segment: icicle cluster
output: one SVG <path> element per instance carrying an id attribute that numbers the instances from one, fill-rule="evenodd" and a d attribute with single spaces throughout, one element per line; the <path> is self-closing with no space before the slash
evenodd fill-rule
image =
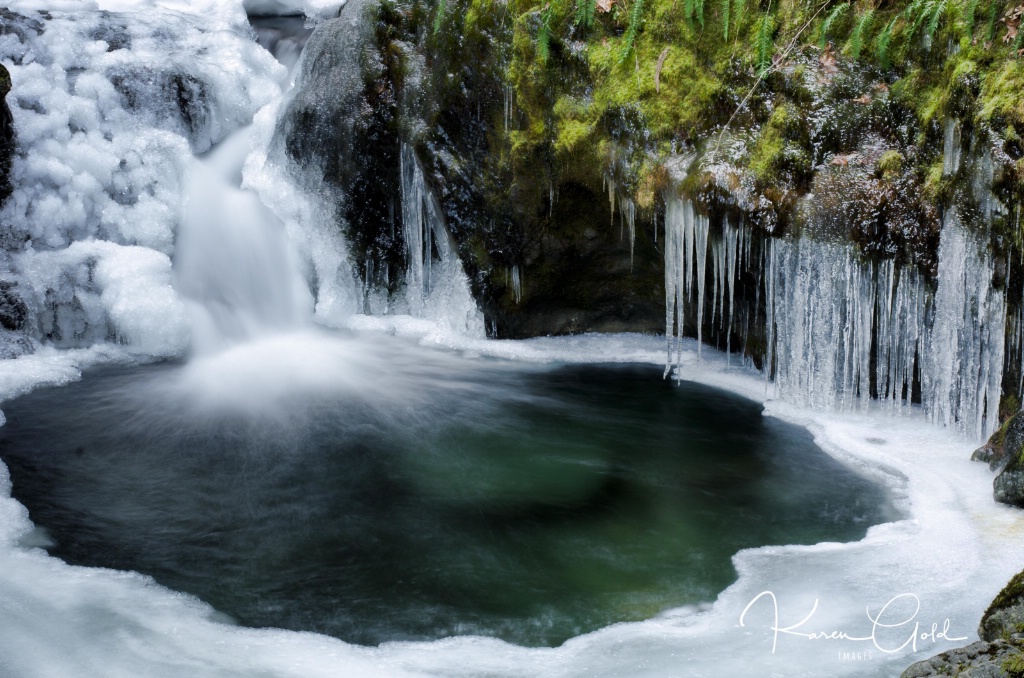
<path id="1" fill-rule="evenodd" d="M 456 333 L 484 336 L 483 318 L 470 292 L 469 283 L 446 226 L 440 204 L 426 183 L 422 168 L 413 148 L 403 142 L 400 152 L 402 230 L 407 249 L 406 296 L 407 312 L 414 316 L 426 318 L 440 323 Z"/>
<path id="2" fill-rule="evenodd" d="M 687 304 L 694 304 L 699 352 L 703 336 L 704 314 L 706 303 L 705 288 L 708 276 L 708 255 L 710 243 L 711 281 L 712 285 L 710 322 L 726 332 L 727 350 L 731 350 L 731 340 L 736 282 L 745 261 L 750 262 L 750 238 L 747 229 L 724 220 L 720 236 L 712 238 L 709 218 L 697 212 L 691 200 L 670 195 L 666 200 L 664 248 L 666 267 L 666 336 L 668 340 L 668 360 L 666 376 L 674 362 L 677 367 L 681 359 L 681 338 L 684 332 Z"/>
<path id="3" fill-rule="evenodd" d="M 920 275 L 912 268 L 897 268 L 891 260 L 876 262 L 859 261 L 852 243 L 826 242 L 807 237 L 799 240 L 772 240 L 766 249 L 765 262 L 766 298 L 771 300 L 767 315 L 769 346 L 775 345 L 765 364 L 775 364 L 775 377 L 780 395 L 799 402 L 827 408 L 841 408 L 865 403 L 871 395 L 901 406 L 910 399 L 915 362 L 921 354 L 927 321 L 927 292 Z"/>
<path id="4" fill-rule="evenodd" d="M 632 267 L 634 252 L 636 232 L 636 205 L 632 198 L 619 194 L 616 182 L 612 177 L 605 175 L 604 180 L 605 187 L 608 193 L 610 208 L 611 219 L 613 226 L 616 207 L 616 202 L 618 198 L 621 236 L 625 237 L 625 232 L 628 228 L 628 234 L 630 246 L 630 262 Z"/>
<path id="5" fill-rule="evenodd" d="M 931 329 L 923 374 L 922 401 L 932 420 L 943 425 L 956 425 L 964 431 L 981 437 L 993 431 L 997 422 L 1004 352 L 1006 307 L 1004 291 L 992 289 L 993 259 L 987 243 L 964 228 L 956 211 L 952 209 L 945 214 L 940 241 L 938 281 L 934 305 L 934 321 Z"/>
<path id="6" fill-rule="evenodd" d="M 898 411 L 912 402 L 916 383 L 925 410 L 933 421 L 982 438 L 997 425 L 1006 318 L 1005 294 L 991 287 L 994 264 L 986 242 L 963 227 L 955 211 L 948 211 L 942 227 L 937 286 L 934 292 L 915 266 L 897 266 L 893 260 L 867 261 L 860 259 L 853 243 L 810 238 L 767 239 L 752 257 L 751 235 L 743 226 L 724 221 L 720 233 L 713 233 L 709 219 L 684 198 L 667 197 L 665 221 L 667 373 L 681 362 L 681 339 L 687 318 L 695 320 L 698 349 L 708 326 L 724 329 L 729 339 L 733 333 L 735 284 L 742 273 L 752 271 L 763 284 L 765 320 L 765 378 L 774 375 L 778 396 L 818 408 L 843 409 L 866 406 L 870 398 L 885 402 Z M 1024 319 L 1014 317 L 1016 332 L 1010 334 L 1010 350 L 1024 353 Z M 710 323 L 705 322 L 706 307 L 710 307 Z"/>

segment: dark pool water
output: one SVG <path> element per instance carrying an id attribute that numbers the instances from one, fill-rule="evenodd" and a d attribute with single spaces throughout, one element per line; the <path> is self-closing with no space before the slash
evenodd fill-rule
<path id="1" fill-rule="evenodd" d="M 9 423 L 0 429 L 0 456 L 11 470 L 15 496 L 53 539 L 49 552 L 71 563 L 137 570 L 174 589 L 194 594 L 244 625 L 318 631 L 361 644 L 478 633 L 528 645 L 552 645 L 614 622 L 644 619 L 672 607 L 710 601 L 736 578 L 729 558 L 739 549 L 763 545 L 857 540 L 869 526 L 895 517 L 887 492 L 822 453 L 803 429 L 761 415 L 760 405 L 710 387 L 662 381 L 658 368 L 594 366 L 516 369 L 480 366 L 451 376 L 442 368 L 395 391 L 418 391 L 416 398 L 387 397 L 387 384 L 371 398 L 352 388 L 278 394 L 272 408 L 209 407 L 186 392 L 160 388 L 183 367 L 166 365 L 95 372 L 69 387 L 41 390 L 2 405 Z"/>

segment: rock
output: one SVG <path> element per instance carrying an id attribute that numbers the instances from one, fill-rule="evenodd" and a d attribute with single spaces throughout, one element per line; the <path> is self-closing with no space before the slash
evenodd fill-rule
<path id="1" fill-rule="evenodd" d="M 15 135 L 13 123 L 13 117 L 5 98 L 11 88 L 11 79 L 8 70 L 0 63 L 0 205 L 11 195 L 10 173 L 15 147 Z"/>
<path id="2" fill-rule="evenodd" d="M 991 641 L 1008 638 L 1024 631 L 1024 571 L 1014 576 L 995 598 L 983 616 L 978 629 L 979 636 L 982 640 Z"/>
<path id="3" fill-rule="evenodd" d="M 991 470 L 1000 472 L 993 482 L 993 493 L 996 501 L 1012 505 L 1024 507 L 1024 459 L 1022 455 L 1024 444 L 1024 412 L 1018 412 L 1001 426 L 982 447 L 978 448 L 971 456 L 972 460 L 988 463 Z"/>
<path id="4" fill-rule="evenodd" d="M 953 649 L 912 665 L 901 674 L 901 678 L 922 678 L 930 676 L 955 676 L 959 678 L 1024 678 L 1024 571 L 1014 576 L 996 597 L 983 615 L 978 631 L 981 640 L 960 648 Z"/>
<path id="5" fill-rule="evenodd" d="M 28 315 L 28 307 L 15 290 L 18 284 L 11 282 L 0 281 L 0 328 L 13 331 L 21 330 L 25 325 Z"/>
<path id="6" fill-rule="evenodd" d="M 997 640 L 993 642 L 979 641 L 964 647 L 951 650 L 910 666 L 901 674 L 900 678 L 919 678 L 945 676 L 964 678 L 1015 678 L 1020 674 L 1014 669 L 1024 661 L 1024 653 L 1018 644 L 1002 640 Z"/>
<path id="7" fill-rule="evenodd" d="M 1006 464 L 1007 458 L 1004 448 L 995 446 L 990 443 L 987 443 L 973 452 L 970 460 L 987 463 L 992 471 L 1000 470 Z"/>
<path id="8" fill-rule="evenodd" d="M 995 479 L 993 484 L 995 500 L 1002 503 L 1024 507 L 1024 460 L 1021 456 L 1024 439 L 1024 414 L 1018 413 L 994 435 L 993 439 L 1002 434 L 1003 442 L 1002 447 L 1005 467 Z M 990 466 L 998 467 L 999 460 L 995 460 L 995 464 L 990 460 Z"/>

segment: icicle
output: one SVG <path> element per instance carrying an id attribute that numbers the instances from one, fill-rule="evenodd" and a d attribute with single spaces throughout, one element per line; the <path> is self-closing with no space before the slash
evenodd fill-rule
<path id="1" fill-rule="evenodd" d="M 628 197 L 620 201 L 621 206 L 620 208 L 625 220 L 628 229 L 630 248 L 630 270 L 632 271 L 633 266 L 635 239 L 635 220 L 636 210 L 634 201 Z"/>
<path id="2" fill-rule="evenodd" d="M 943 166 L 943 176 L 954 174 L 958 171 L 960 165 L 961 145 L 961 136 L 959 123 L 954 118 L 946 118 L 944 125 Z"/>
<path id="3" fill-rule="evenodd" d="M 470 292 L 469 283 L 447 229 L 440 204 L 426 183 L 423 171 L 412 147 L 404 142 L 400 148 L 402 233 L 405 240 L 407 257 L 405 299 L 410 314 L 434 320 L 456 332 L 484 336 L 484 320 Z"/>
<path id="4" fill-rule="evenodd" d="M 421 306 L 422 296 L 425 291 L 424 260 L 429 253 L 425 248 L 424 235 L 425 230 L 423 210 L 423 202 L 424 180 L 414 151 L 410 145 L 402 143 L 400 151 L 400 167 L 402 198 L 402 225 L 407 257 L 406 283 L 411 306 Z"/>
<path id="5" fill-rule="evenodd" d="M 610 206 L 610 220 L 611 225 L 614 225 L 614 220 L 616 200 L 616 185 L 614 180 L 611 176 L 605 175 L 605 184 L 607 188 Z"/>
<path id="6" fill-rule="evenodd" d="M 517 264 L 512 267 L 511 272 L 511 282 L 514 293 L 515 303 L 520 304 L 522 293 L 522 283 L 520 266 Z"/>
<path id="7" fill-rule="evenodd" d="M 706 262 L 709 231 L 709 218 L 703 215 L 696 214 L 694 220 L 695 247 L 697 287 L 697 345 L 698 356 L 701 356 L 703 320 L 705 302 Z"/>
<path id="8" fill-rule="evenodd" d="M 511 126 L 513 107 L 513 89 L 511 85 L 506 85 L 504 96 L 504 127 L 506 132 L 510 130 Z"/>
<path id="9" fill-rule="evenodd" d="M 930 418 L 940 424 L 957 427 L 966 432 L 981 437 L 988 435 L 997 426 L 1001 376 L 1004 356 L 1005 300 L 1003 291 L 991 289 L 993 259 L 986 242 L 964 228 L 955 209 L 951 209 L 944 215 L 939 251 L 938 284 L 934 305 L 934 323 L 930 333 L 924 371 L 923 401 Z"/>

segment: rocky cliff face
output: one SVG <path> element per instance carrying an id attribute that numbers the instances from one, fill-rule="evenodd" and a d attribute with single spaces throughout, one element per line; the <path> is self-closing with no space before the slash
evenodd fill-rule
<path id="1" fill-rule="evenodd" d="M 729 279 L 711 264 L 687 275 L 699 277 L 673 330 L 745 353 L 755 364 L 782 370 L 772 352 L 769 253 L 773 240 L 804 238 L 842 244 L 849 260 L 880 294 L 897 297 L 904 280 L 920 287 L 922 322 L 933 322 L 942 224 L 955 220 L 988 258 L 981 287 L 998 296 L 1007 320 L 990 331 L 1007 334 L 1002 391 L 1020 392 L 1021 302 L 1018 214 L 1024 114 L 1011 94 L 1024 80 L 1012 43 L 1015 26 L 998 5 L 954 6 L 944 14 L 920 3 L 867 10 L 843 4 L 813 11 L 797 3 L 713 7 L 649 0 L 631 5 L 562 0 L 543 6 L 482 0 L 380 1 L 346 7 L 366 17 L 365 49 L 359 50 L 360 94 L 344 112 L 310 106 L 300 128 L 347 130 L 344 144 L 332 132 L 318 136 L 307 154 L 295 143 L 293 152 L 322 158 L 325 177 L 342 189 L 341 209 L 366 297 L 400 294 L 409 257 L 399 222 L 400 144 L 413 147 L 492 335 L 502 337 L 612 330 L 665 331 L 666 206 L 679 197 L 708 221 L 707 252 L 729 265 L 724 234 L 741 228 L 750 252 Z M 878 373 L 851 386 L 858 395 L 927 400 L 922 340 L 911 350 L 897 382 L 875 367 L 886 358 L 877 348 L 868 348 L 863 369 Z M 880 332 L 894 332 L 876 311 L 863 322 L 866 341 L 874 347 Z M 730 318 L 726 322 L 716 293 L 731 292 Z M 984 291 L 964 303 L 988 304 Z"/>
<path id="2" fill-rule="evenodd" d="M 0 205 L 4 202 L 10 194 L 12 190 L 9 177 L 14 150 L 15 136 L 12 115 L 5 98 L 11 89 L 11 83 L 10 74 L 4 66 L 0 63 Z"/>

